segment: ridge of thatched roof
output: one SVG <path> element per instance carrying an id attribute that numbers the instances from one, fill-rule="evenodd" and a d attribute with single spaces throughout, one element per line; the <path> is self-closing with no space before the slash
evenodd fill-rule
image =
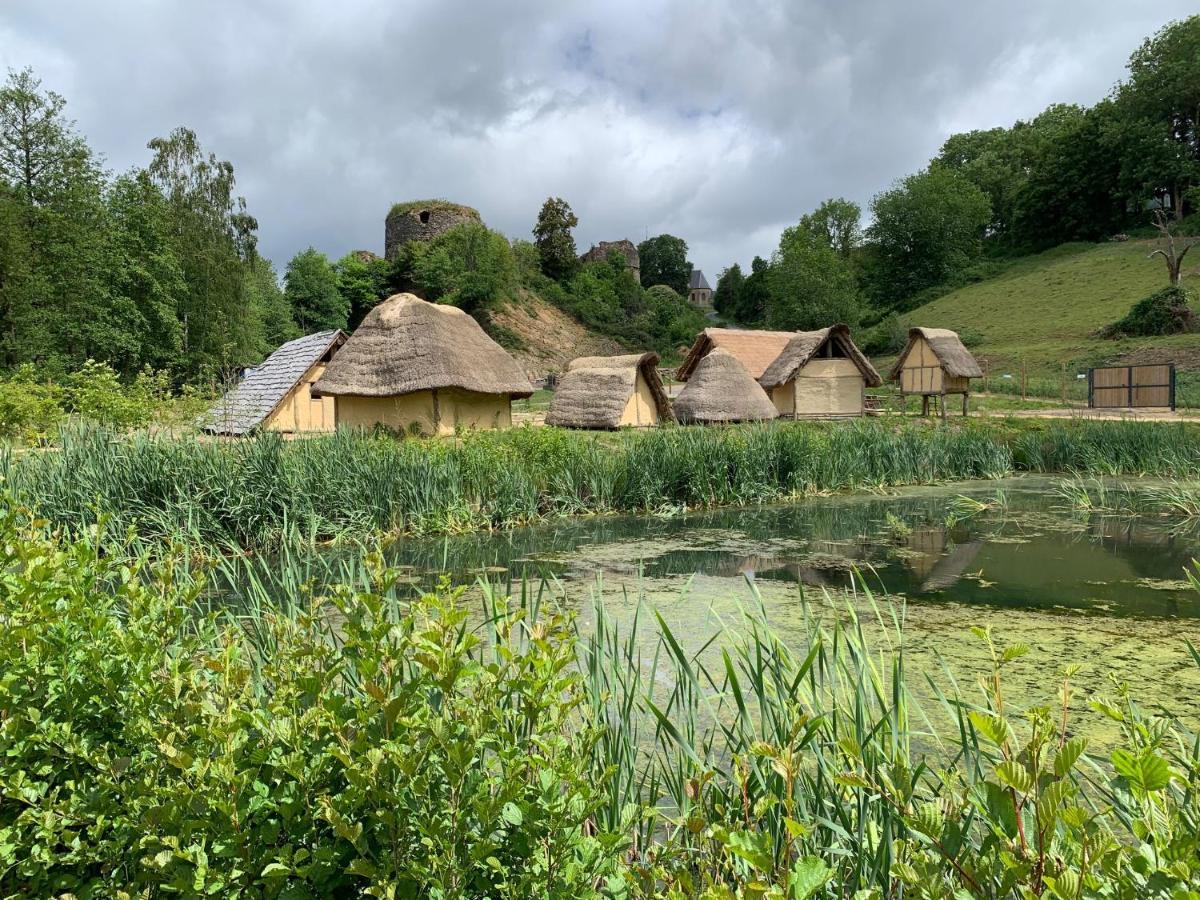
<path id="1" fill-rule="evenodd" d="M 681 423 L 724 423 L 772 419 L 778 417 L 778 410 L 763 389 L 734 354 L 719 346 L 703 357 L 697 364 L 688 381 L 674 402 L 675 415 Z"/>
<path id="2" fill-rule="evenodd" d="M 889 380 L 893 381 L 898 380 L 905 361 L 915 344 L 917 338 L 923 338 L 930 346 L 944 371 L 952 377 L 979 378 L 983 374 L 979 364 L 961 341 L 957 333 L 949 329 L 913 327 L 909 331 L 909 337 L 906 345 L 889 374 Z"/>
<path id="3" fill-rule="evenodd" d="M 687 381 L 701 359 L 718 346 L 736 356 L 753 378 L 760 378 L 768 367 L 782 351 L 795 333 L 746 329 L 706 328 L 697 338 L 676 374 L 679 381 Z"/>
<path id="4" fill-rule="evenodd" d="M 243 435 L 255 429 L 271 416 L 291 391 L 326 354 L 346 342 L 346 336 L 341 330 L 330 330 L 309 335 L 284 343 L 261 363 L 249 370 L 243 380 L 222 396 L 197 422 L 200 428 L 214 434 Z"/>
<path id="5" fill-rule="evenodd" d="M 534 390 L 517 361 L 484 332 L 472 316 L 455 307 L 430 303 L 410 294 L 396 294 L 372 309 L 314 386 L 314 394 L 377 397 L 397 396 L 418 391 L 452 388 L 487 394 L 506 394 L 516 397 L 528 397 Z"/>
<path id="6" fill-rule="evenodd" d="M 847 325 L 840 323 L 824 329 L 796 333 L 759 379 L 759 383 L 768 390 L 792 380 L 796 375 L 828 341 L 833 341 L 842 351 L 846 358 L 851 360 L 863 375 L 868 387 L 878 387 L 883 383 L 878 373 L 866 357 L 853 342 Z"/>
<path id="7" fill-rule="evenodd" d="M 605 357 L 581 357 L 572 361 L 560 379 L 545 420 L 547 425 L 581 428 L 611 429 L 619 427 L 626 407 L 636 388 L 637 377 L 640 372 L 650 388 L 661 420 L 670 420 L 672 415 L 667 394 L 656 368 L 659 358 L 654 352 Z"/>

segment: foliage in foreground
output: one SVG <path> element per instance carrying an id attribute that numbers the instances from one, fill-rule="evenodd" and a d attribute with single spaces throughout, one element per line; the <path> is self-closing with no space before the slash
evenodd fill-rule
<path id="1" fill-rule="evenodd" d="M 380 532 L 443 533 L 524 525 L 555 517 L 628 511 L 675 514 L 687 509 L 780 501 L 805 494 L 1007 476 L 1019 471 L 1186 477 L 1200 476 L 1200 429 L 1184 423 L 973 421 L 946 427 L 923 423 L 862 420 L 848 424 L 791 422 L 724 428 L 667 428 L 651 432 L 599 435 L 529 427 L 500 432 L 469 433 L 452 442 L 402 441 L 350 432 L 290 443 L 270 434 L 236 443 L 119 435 L 97 428 L 67 430 L 59 452 L 0 458 L 0 471 L 19 500 L 52 521 L 77 526 L 94 523 L 101 509 L 119 530 L 136 525 L 147 538 L 167 538 L 182 531 L 210 545 L 270 546 L 294 529 L 315 540 Z"/>
<path id="2" fill-rule="evenodd" d="M 164 893 L 253 896 L 809 898 L 814 897 L 1193 897 L 1200 882 L 1200 752 L 1195 735 L 1167 716 L 1146 716 L 1124 691 L 1091 705 L 1121 723 L 1122 743 L 1102 762 L 1072 732 L 1079 713 L 1066 679 L 1058 702 L 1019 710 L 1001 688 L 1004 667 L 1027 648 L 993 648 L 994 667 L 977 700 L 948 695 L 941 710 L 952 727 L 940 741 L 907 689 L 899 609 L 892 646 L 872 654 L 852 613 L 825 623 L 807 616 L 793 643 L 784 643 L 754 611 L 693 654 L 659 618 L 656 634 L 622 633 L 596 608 L 596 628 L 585 638 L 527 596 L 513 603 L 486 593 L 485 616 L 469 620 L 453 592 L 400 602 L 394 576 L 376 567 L 371 582 L 341 586 L 297 615 L 253 604 L 243 617 L 199 611 L 202 585 L 177 563 L 98 554 L 99 535 L 63 542 L 5 503 L 0 535 L 0 895 L 152 896 Z"/>

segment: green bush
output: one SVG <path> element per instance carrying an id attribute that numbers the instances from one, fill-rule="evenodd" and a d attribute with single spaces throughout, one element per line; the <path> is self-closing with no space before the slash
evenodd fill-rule
<path id="1" fill-rule="evenodd" d="M 1196 331 L 1196 316 L 1192 306 L 1194 299 L 1188 291 L 1178 286 L 1171 286 L 1158 291 L 1135 304 L 1126 316 L 1103 330 L 1103 334 L 1108 337 L 1135 336 L 1162 336 Z"/>
<path id="2" fill-rule="evenodd" d="M 199 584 L 182 573 L 180 559 L 157 565 L 100 555 L 93 540 L 62 543 L 27 524 L 7 501 L 0 512 L 0 838 L 0 896 L 464 897 L 596 896 L 628 842 L 591 826 L 606 780 L 589 763 L 597 732 L 590 726 L 566 621 L 545 618 L 533 626 L 517 611 L 496 610 L 493 644 L 470 631 L 455 594 L 437 594 L 400 607 L 383 570 L 371 590 L 339 589 L 308 613 L 294 616 L 264 610 L 241 625 L 235 619 L 196 612 Z"/>
<path id="3" fill-rule="evenodd" d="M 0 381 L 0 437 L 18 439 L 28 444 L 42 443 L 54 435 L 65 416 L 62 405 L 63 391 L 57 384 L 38 380 L 33 365 L 25 364 L 18 369 L 8 378 Z"/>

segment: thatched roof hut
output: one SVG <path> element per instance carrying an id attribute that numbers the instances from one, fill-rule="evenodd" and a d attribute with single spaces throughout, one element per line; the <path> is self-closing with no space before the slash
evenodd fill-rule
<path id="1" fill-rule="evenodd" d="M 606 357 L 580 357 L 571 362 L 559 382 L 545 420 L 548 425 L 576 428 L 613 429 L 625 426 L 635 427 L 653 425 L 672 418 L 668 397 L 656 367 L 660 357 L 654 352 Z"/>
<path id="2" fill-rule="evenodd" d="M 314 393 L 338 397 L 338 424 L 368 428 L 378 424 L 397 429 L 449 434 L 457 427 L 504 427 L 511 423 L 510 399 L 530 396 L 533 388 L 517 361 L 485 333 L 473 318 L 456 307 L 429 303 L 410 294 L 397 294 L 372 309 L 314 386 Z"/>
<path id="3" fill-rule="evenodd" d="M 681 423 L 723 423 L 774 419 L 778 413 L 772 401 L 738 358 L 727 350 L 718 346 L 698 361 L 687 383 L 674 402 L 675 415 Z"/>
<path id="4" fill-rule="evenodd" d="M 707 328 L 698 336 L 677 373 L 679 381 L 688 381 L 700 361 L 717 347 L 725 350 L 737 358 L 752 378 L 759 379 L 778 356 L 793 336 L 795 332 L 786 332 L 717 328 Z"/>
<path id="5" fill-rule="evenodd" d="M 955 332 L 945 329 L 914 327 L 909 330 L 908 342 L 889 374 L 889 380 L 899 382 L 902 395 L 923 395 L 923 411 L 928 412 L 930 396 L 943 397 L 941 404 L 943 417 L 945 413 L 944 397 L 948 394 L 963 394 L 963 415 L 967 414 L 967 399 L 970 388 L 970 379 L 983 376 L 978 363 L 963 344 Z"/>
<path id="6" fill-rule="evenodd" d="M 803 417 L 834 417 L 863 415 L 865 407 L 865 387 L 878 387 L 882 382 L 878 373 L 852 340 L 848 326 L 839 324 L 820 330 L 795 333 L 758 381 L 771 397 L 781 415 Z"/>
<path id="7" fill-rule="evenodd" d="M 341 330 L 331 330 L 301 337 L 283 344 L 259 365 L 248 370 L 242 381 L 221 397 L 217 402 L 198 422 L 199 427 L 211 433 L 239 436 L 258 430 L 272 430 L 287 433 L 331 431 L 335 428 L 335 407 L 333 398 L 320 399 L 311 395 L 311 387 L 322 375 L 328 362 L 348 339 Z"/>

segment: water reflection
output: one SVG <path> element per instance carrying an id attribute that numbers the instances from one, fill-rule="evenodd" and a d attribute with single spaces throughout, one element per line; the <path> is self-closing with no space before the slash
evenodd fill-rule
<path id="1" fill-rule="evenodd" d="M 391 560 L 433 577 L 444 573 L 465 582 L 483 573 L 504 573 L 511 581 L 552 575 L 570 582 L 592 582 L 601 575 L 608 584 L 634 586 L 638 580 L 700 575 L 710 578 L 778 582 L 837 589 L 849 586 L 857 569 L 872 586 L 919 601 L 964 603 L 1051 610 L 1086 609 L 1111 615 L 1200 617 L 1200 602 L 1183 581 L 1185 567 L 1200 554 L 1200 539 L 1165 520 L 1104 516 L 1081 517 L 1061 505 L 1046 479 L 1022 479 L 937 489 L 918 489 L 897 495 L 818 498 L 784 506 L 714 511 L 668 519 L 633 517 L 583 519 L 500 534 L 400 541 L 390 549 Z"/>

